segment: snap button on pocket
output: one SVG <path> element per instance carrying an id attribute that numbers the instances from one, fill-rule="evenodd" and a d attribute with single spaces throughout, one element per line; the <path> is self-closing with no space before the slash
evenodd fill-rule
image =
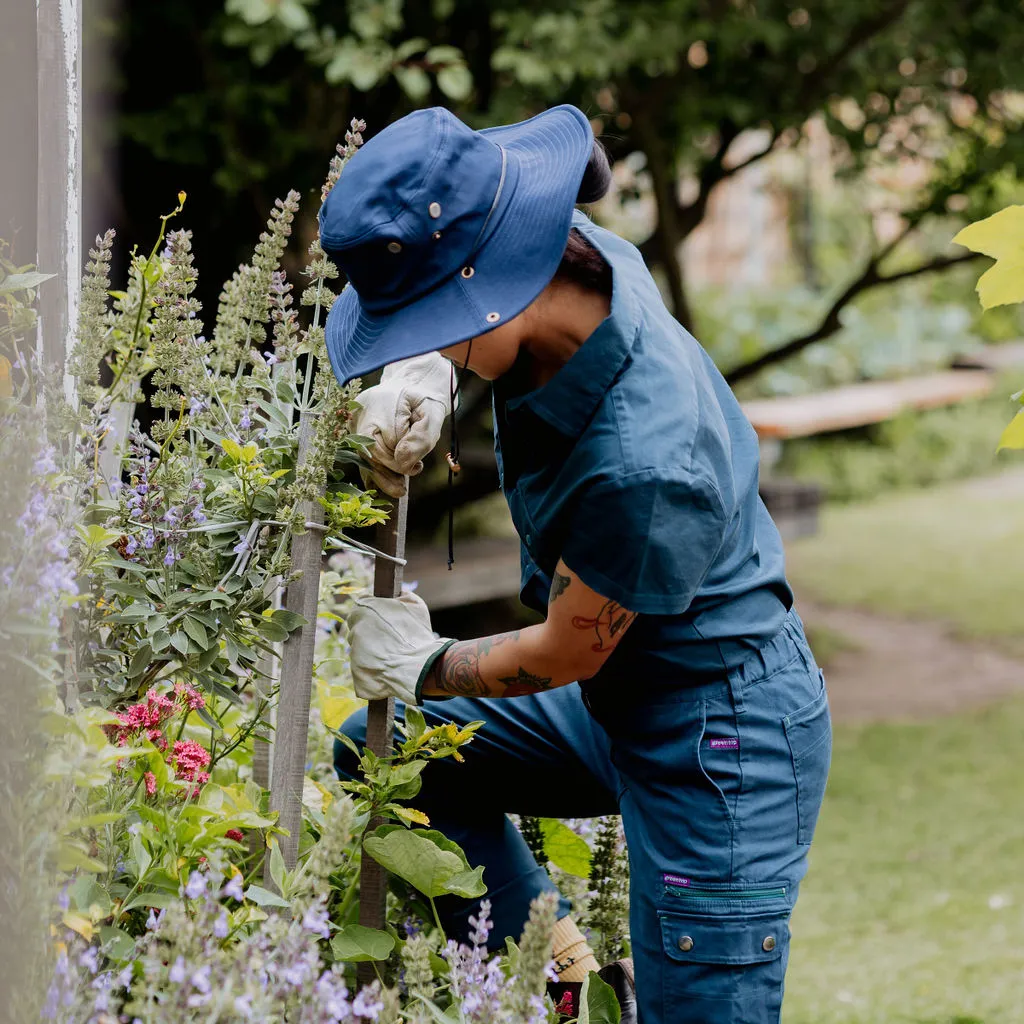
<path id="1" fill-rule="evenodd" d="M 775 949 L 776 941 L 773 936 L 769 935 L 762 941 L 762 949 L 766 952 L 770 952 Z"/>
<path id="2" fill-rule="evenodd" d="M 678 946 L 681 951 L 688 952 L 693 949 L 694 943 L 692 937 L 688 936 L 682 936 L 678 941 Z"/>

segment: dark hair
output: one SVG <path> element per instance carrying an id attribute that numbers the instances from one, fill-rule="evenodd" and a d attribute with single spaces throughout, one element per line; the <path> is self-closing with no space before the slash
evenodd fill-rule
<path id="1" fill-rule="evenodd" d="M 612 270 L 599 252 L 584 237 L 577 229 L 572 228 L 562 258 L 555 277 L 570 281 L 609 297 L 612 293 Z M 611 182 L 611 171 L 607 154 L 602 144 L 595 139 L 591 156 L 583 175 L 577 198 L 578 204 L 596 202 L 608 192 Z"/>

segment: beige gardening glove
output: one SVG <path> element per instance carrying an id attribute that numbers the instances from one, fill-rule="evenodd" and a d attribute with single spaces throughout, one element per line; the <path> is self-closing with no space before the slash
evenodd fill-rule
<path id="1" fill-rule="evenodd" d="M 425 603 L 411 591 L 405 591 L 399 598 L 365 597 L 357 599 L 348 619 L 350 646 L 350 664 L 355 692 L 360 697 L 368 700 L 393 697 L 413 705 L 421 703 L 421 690 L 427 673 L 438 657 L 457 641 L 435 636 L 430 626 L 429 612 Z"/>
<path id="2" fill-rule="evenodd" d="M 448 360 L 436 352 L 387 365 L 379 384 L 362 392 L 357 400 L 362 409 L 357 413 L 354 425 L 356 433 L 372 438 L 371 463 L 367 473 L 380 490 L 393 497 L 401 497 L 406 491 L 407 477 L 422 472 L 424 456 L 437 445 L 451 400 L 452 368 Z"/>

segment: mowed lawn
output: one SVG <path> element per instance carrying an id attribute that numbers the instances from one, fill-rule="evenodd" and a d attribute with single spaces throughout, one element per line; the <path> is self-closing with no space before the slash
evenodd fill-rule
<path id="1" fill-rule="evenodd" d="M 1015 698 L 987 708 L 917 723 L 838 726 L 829 788 L 793 928 L 794 936 L 784 1021 L 790 1024 L 1024 1024 L 1024 699 Z M 877 613 L 944 620 L 960 633 L 1004 644 L 1024 639 L 1024 473 L 1015 472 L 998 480 L 968 482 L 826 511 L 821 535 L 792 546 L 789 565 L 798 592 L 836 605 L 859 605 Z"/>
<path id="2" fill-rule="evenodd" d="M 965 636 L 1024 641 L 1024 468 L 998 476 L 885 497 L 871 502 L 825 508 L 819 534 L 792 544 L 787 551 L 788 570 L 797 593 L 829 604 L 861 606 L 877 613 L 944 620 Z"/>
<path id="3" fill-rule="evenodd" d="M 811 865 L 792 923 L 794 935 L 784 1017 L 785 1024 L 1007 1024 L 1024 1021 L 1024 699 L 1015 699 L 981 711 L 922 723 L 837 727 L 829 788 L 811 855 Z"/>

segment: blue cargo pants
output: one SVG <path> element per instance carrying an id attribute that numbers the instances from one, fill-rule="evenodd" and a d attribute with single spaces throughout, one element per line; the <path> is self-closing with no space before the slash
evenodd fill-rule
<path id="1" fill-rule="evenodd" d="M 778 1024 L 790 939 L 788 927 L 824 792 L 831 751 L 831 728 L 825 686 L 794 611 L 776 636 L 721 682 L 659 691 L 655 697 L 638 685 L 615 690 L 584 684 L 512 699 L 454 699 L 424 706 L 428 723 L 486 721 L 459 764 L 448 759 L 428 766 L 416 806 L 430 816 L 431 824 L 462 846 L 471 864 L 484 864 L 498 943 L 520 933 L 533 897 L 554 887 L 505 813 L 551 817 L 585 817 L 622 813 L 630 864 L 630 924 L 640 1020 L 645 1024 Z M 450 934 L 464 935 L 470 907 L 451 898 L 442 908 Z M 352 717 L 342 728 L 360 746 L 366 737 L 364 711 Z M 336 744 L 336 769 L 344 777 L 354 770 L 351 752 Z"/>

